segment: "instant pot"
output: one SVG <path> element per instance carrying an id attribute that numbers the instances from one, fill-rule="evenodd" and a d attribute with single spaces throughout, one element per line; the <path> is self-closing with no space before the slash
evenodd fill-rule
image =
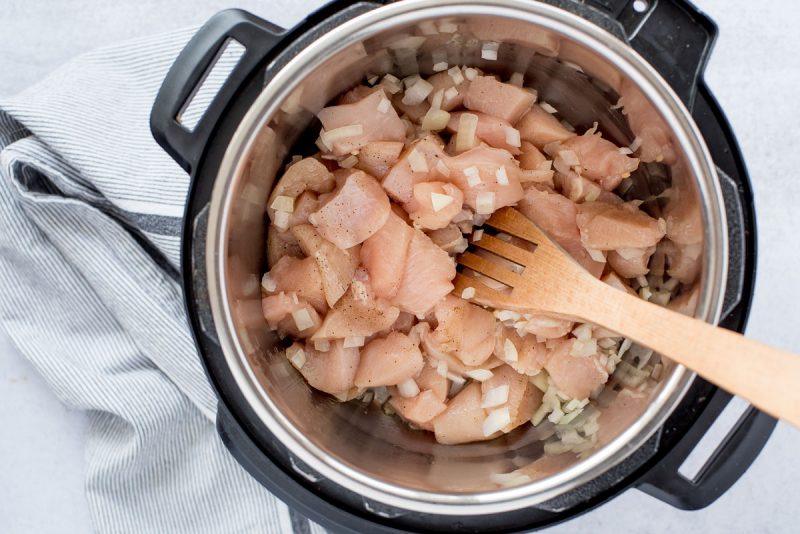
<path id="1" fill-rule="evenodd" d="M 749 467 L 771 434 L 776 420 L 750 407 L 693 480 L 677 471 L 732 397 L 680 366 L 672 366 L 641 410 L 593 454 L 557 467 L 526 484 L 505 489 L 489 482 L 493 468 L 513 469 L 543 454 L 533 426 L 485 443 L 444 446 L 364 403 L 342 403 L 312 390 L 285 360 L 282 342 L 265 326 L 260 303 L 260 276 L 266 269 L 266 200 L 285 163 L 295 154 L 311 155 L 319 126 L 314 114 L 342 92 L 372 76 L 430 74 L 433 49 L 451 65 L 468 64 L 505 77 L 518 71 L 572 124 L 585 129 L 597 120 L 604 135 L 625 147 L 644 129 L 674 149 L 674 156 L 645 165 L 617 193 L 644 200 L 671 186 L 702 226 L 702 266 L 698 281 L 697 317 L 742 332 L 754 293 L 756 232 L 752 193 L 745 165 L 731 128 L 702 78 L 717 32 L 714 23 L 685 0 L 443 0 L 333 1 L 288 31 L 238 9 L 221 12 L 207 22 L 181 52 L 155 100 L 150 125 L 156 141 L 192 176 L 183 229 L 182 272 L 188 316 L 207 375 L 218 396 L 217 428 L 228 450 L 252 476 L 291 507 L 323 526 L 338 532 L 510 532 L 537 529 L 574 517 L 633 487 L 681 509 L 702 509 L 723 494 Z M 225 62 L 228 67 L 200 114 L 189 111 Z M 615 104 L 622 94 L 639 124 L 634 130 Z M 480 44 L 489 41 L 499 48 L 497 60 L 482 57 Z M 243 52 L 228 60 L 232 44 Z"/>

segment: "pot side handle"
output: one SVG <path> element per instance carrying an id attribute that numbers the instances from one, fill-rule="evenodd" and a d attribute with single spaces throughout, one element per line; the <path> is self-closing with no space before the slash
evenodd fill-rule
<path id="1" fill-rule="evenodd" d="M 585 4 L 592 7 L 603 16 L 613 19 L 621 26 L 622 32 L 633 48 L 643 56 L 668 82 L 687 106 L 691 110 L 696 95 L 698 82 L 701 78 L 718 33 L 716 24 L 687 0 L 583 0 Z"/>
<path id="2" fill-rule="evenodd" d="M 151 132 L 158 144 L 185 170 L 191 174 L 199 163 L 210 137 L 228 105 L 253 71 L 282 37 L 286 30 L 244 11 L 236 9 L 230 9 L 218 13 L 199 29 L 181 52 L 170 69 L 155 99 L 150 118 Z M 190 128 L 181 123 L 181 116 L 196 94 L 226 48 L 233 40 L 245 49 L 194 127 Z"/>

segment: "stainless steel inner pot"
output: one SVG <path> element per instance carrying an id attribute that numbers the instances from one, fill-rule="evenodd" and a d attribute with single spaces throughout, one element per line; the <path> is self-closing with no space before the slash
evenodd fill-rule
<path id="1" fill-rule="evenodd" d="M 438 445 L 429 434 L 413 430 L 394 418 L 358 403 L 339 403 L 330 397 L 312 391 L 285 359 L 280 341 L 267 328 L 261 313 L 259 279 L 265 268 L 265 201 L 288 156 L 304 148 L 295 146 L 303 130 L 316 126 L 313 114 L 341 92 L 363 81 L 368 74 L 431 74 L 431 51 L 445 49 L 450 65 L 467 64 L 507 78 L 513 72 L 521 72 L 571 123 L 586 127 L 599 118 L 603 132 L 624 144 L 632 136 L 613 107 L 615 92 L 637 99 L 647 127 L 663 130 L 678 155 L 670 167 L 677 192 L 670 201 L 683 203 L 683 217 L 698 224 L 703 259 L 696 316 L 716 323 L 722 306 L 727 268 L 726 222 L 713 162 L 687 110 L 664 81 L 637 53 L 612 35 L 577 16 L 545 4 L 528 0 L 404 0 L 367 12 L 322 35 L 275 72 L 233 136 L 216 179 L 209 214 L 207 268 L 210 300 L 218 337 L 235 380 L 257 416 L 293 455 L 322 476 L 356 493 L 394 507 L 426 513 L 461 515 L 498 513 L 538 504 L 590 481 L 623 460 L 657 430 L 682 397 L 694 375 L 681 366 L 671 366 L 652 393 L 650 402 L 625 417 L 618 432 L 604 437 L 602 447 L 580 460 L 542 470 L 541 477 L 521 486 L 498 490 L 489 475 L 510 471 L 542 455 L 538 431 L 531 426 L 490 442 L 455 446 Z M 500 42 L 497 61 L 481 59 L 482 41 Z M 590 78 L 575 69 L 577 64 Z M 425 39 L 407 39 L 412 34 Z"/>

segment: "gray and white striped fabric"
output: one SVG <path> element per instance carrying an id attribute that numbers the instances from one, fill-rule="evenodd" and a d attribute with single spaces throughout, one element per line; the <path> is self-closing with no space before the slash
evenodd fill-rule
<path id="1" fill-rule="evenodd" d="M 94 525 L 99 532 L 284 532 L 317 530 L 253 481 L 225 451 L 215 430 L 216 399 L 204 375 L 187 326 L 177 276 L 179 232 L 189 177 L 152 141 L 147 121 L 154 96 L 170 65 L 194 29 L 121 44 L 84 55 L 25 92 L 0 104 L 0 326 L 47 380 L 63 403 L 89 413 L 86 491 Z"/>

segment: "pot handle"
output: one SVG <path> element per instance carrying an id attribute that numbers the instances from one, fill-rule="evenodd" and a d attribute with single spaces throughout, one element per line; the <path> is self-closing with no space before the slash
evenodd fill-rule
<path id="1" fill-rule="evenodd" d="M 717 36 L 718 30 L 714 22 L 686 0 L 584 0 L 587 4 L 614 20 L 621 26 L 622 32 L 629 42 L 668 82 L 690 110 L 696 97 L 697 83 L 703 72 Z"/>
<path id="2" fill-rule="evenodd" d="M 158 144 L 185 170 L 191 174 L 201 159 L 209 139 L 225 109 L 255 69 L 284 34 L 285 30 L 244 11 L 236 9 L 229 9 L 216 14 L 207 21 L 190 40 L 172 65 L 155 99 L 150 118 L 151 132 Z M 226 48 L 233 41 L 238 42 L 245 50 L 194 127 L 190 128 L 181 123 L 181 117 Z"/>

